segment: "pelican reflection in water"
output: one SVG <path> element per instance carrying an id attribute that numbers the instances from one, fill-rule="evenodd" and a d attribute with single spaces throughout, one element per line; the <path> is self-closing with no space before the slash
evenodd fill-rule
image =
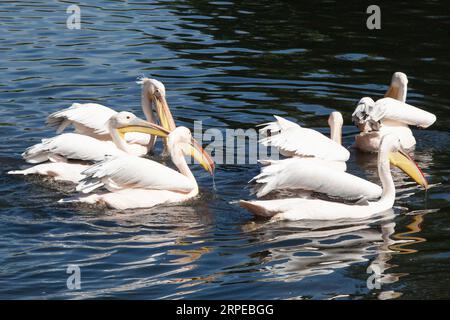
<path id="1" fill-rule="evenodd" d="M 341 278 L 343 283 L 347 283 L 349 279 L 360 279 L 360 271 L 351 272 L 363 263 L 368 287 L 371 283 L 382 291 L 374 291 L 378 299 L 398 298 L 403 293 L 390 290 L 388 285 L 397 282 L 402 277 L 407 276 L 407 273 L 397 271 L 401 266 L 394 265 L 389 261 L 397 254 L 404 254 L 415 253 L 414 244 L 426 241 L 423 237 L 411 235 L 421 232 L 420 223 L 424 215 L 416 215 L 412 217 L 412 222 L 406 226 L 409 232 L 399 232 L 399 228 L 394 221 L 395 216 L 394 209 L 390 210 L 370 219 L 347 221 L 295 221 L 268 223 L 256 225 L 253 221 L 243 228 L 248 232 L 257 232 L 258 242 L 265 243 L 270 241 L 273 245 L 260 256 L 260 263 L 269 275 L 260 281 L 275 281 L 296 282 L 308 279 L 307 286 L 316 287 L 316 283 L 323 288 L 322 292 L 332 291 L 332 287 L 328 288 L 323 277 L 313 277 L 319 275 L 331 275 Z M 288 241 L 301 243 L 288 247 L 275 245 Z M 349 297 L 345 292 L 334 298 Z M 330 284 L 337 283 L 334 279 Z"/>

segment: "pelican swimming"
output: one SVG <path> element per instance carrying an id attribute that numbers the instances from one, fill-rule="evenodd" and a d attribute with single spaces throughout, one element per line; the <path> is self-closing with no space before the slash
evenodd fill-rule
<path id="1" fill-rule="evenodd" d="M 301 127 L 300 125 L 278 116 L 274 116 L 276 121 L 269 123 L 260 130 L 261 135 L 269 131 L 271 135 L 259 140 L 265 146 L 273 146 L 279 149 L 281 154 L 288 157 L 299 158 L 305 159 L 305 161 L 311 161 L 335 168 L 343 171 L 347 170 L 345 162 L 349 159 L 350 155 L 349 151 L 341 145 L 341 140 L 343 121 L 342 115 L 338 112 L 332 112 L 329 117 L 328 122 L 330 129 L 331 139 L 316 130 Z"/>
<path id="2" fill-rule="evenodd" d="M 267 160 L 259 161 L 264 165 L 261 169 L 261 173 L 254 177 L 251 181 L 257 184 L 252 188 L 258 198 L 263 197 L 274 191 L 301 191 L 305 194 L 314 192 L 318 193 L 322 193 L 330 197 L 339 198 L 347 200 L 357 200 L 359 201 L 379 198 L 382 193 L 382 188 L 376 184 L 335 168 L 313 161 L 309 158 L 300 158 L 296 159 L 288 159 L 279 161 Z"/>
<path id="3" fill-rule="evenodd" d="M 57 128 L 57 133 L 63 132 L 65 128 L 71 125 L 75 128 L 75 132 L 80 134 L 89 136 L 101 140 L 111 140 L 111 136 L 109 130 L 108 121 L 112 116 L 118 113 L 111 108 L 95 103 L 87 103 L 83 104 L 75 103 L 70 107 L 51 114 L 47 117 L 47 125 Z M 158 80 L 143 77 L 137 82 L 142 85 L 141 96 L 141 107 L 148 122 L 156 122 L 153 110 L 155 107 L 161 126 L 172 131 L 175 127 L 175 123 L 167 103 L 165 89 L 164 85 Z M 153 148 L 155 138 L 145 134 L 140 133 L 130 132 L 124 137 L 129 144 L 134 144 L 140 149 L 142 154 L 145 154 Z"/>
<path id="4" fill-rule="evenodd" d="M 265 196 L 274 191 L 301 191 L 304 195 L 313 192 L 322 193 L 332 197 L 337 197 L 349 200 L 363 200 L 379 198 L 383 190 L 378 185 L 345 172 L 345 161 L 329 161 L 311 156 L 312 152 L 318 155 L 329 150 L 328 145 L 336 147 L 335 142 L 339 144 L 337 151 L 344 150 L 341 160 L 348 159 L 348 151 L 340 147 L 343 121 L 342 115 L 338 112 L 332 112 L 328 121 L 331 131 L 331 140 L 313 130 L 300 128 L 295 124 L 283 119 L 284 122 L 278 121 L 284 130 L 283 134 L 289 133 L 286 128 L 293 128 L 296 132 L 288 135 L 285 139 L 305 149 L 305 144 L 311 151 L 308 157 L 297 157 L 281 160 L 259 160 L 263 166 L 260 173 L 249 182 L 255 182 L 256 186 L 252 189 L 258 198 Z M 306 132 L 318 139 L 310 142 L 309 136 L 300 136 Z M 268 128 L 279 129 L 275 124 L 270 123 Z M 275 145 L 287 145 L 287 143 L 277 144 L 279 140 L 275 140 Z M 329 156 L 321 156 L 327 159 L 336 159 Z"/>
<path id="5" fill-rule="evenodd" d="M 404 171 L 420 185 L 427 189 L 428 185 L 424 175 L 411 158 L 402 149 L 399 138 L 390 134 L 383 137 L 378 155 L 378 171 L 383 190 L 381 198 L 377 201 L 354 204 L 347 204 L 338 202 L 307 198 L 297 198 L 270 200 L 240 201 L 241 207 L 245 208 L 255 215 L 261 216 L 270 217 L 274 220 L 300 220 L 304 219 L 319 220 L 344 219 L 359 219 L 368 217 L 385 211 L 393 207 L 395 199 L 395 187 L 390 170 L 390 163 Z"/>
<path id="6" fill-rule="evenodd" d="M 360 100 L 352 116 L 354 122 L 362 133 L 355 137 L 355 147 L 363 151 L 374 152 L 378 151 L 381 139 L 385 134 L 394 134 L 398 136 L 401 142 L 402 147 L 406 149 L 410 149 L 414 147 L 416 143 L 415 137 L 408 125 L 416 126 L 420 128 L 426 128 L 432 125 L 436 120 L 436 115 L 405 103 L 406 99 L 408 79 L 404 73 L 397 72 L 392 77 L 391 84 L 385 95 L 385 97 L 376 101 L 366 96 Z"/>
<path id="7" fill-rule="evenodd" d="M 121 156 L 108 159 L 94 165 L 83 172 L 86 177 L 77 187 L 78 192 L 89 193 L 101 187 L 105 187 L 109 191 L 96 193 L 67 200 L 60 200 L 60 202 L 75 202 L 91 204 L 103 204 L 110 208 L 117 209 L 147 208 L 162 204 L 176 203 L 183 202 L 196 196 L 199 191 L 196 179 L 188 167 L 185 156 L 192 155 L 206 170 L 212 174 L 214 169 L 214 163 L 212 159 L 192 137 L 191 132 L 185 127 L 178 127 L 171 132 L 159 127 L 158 132 L 153 132 L 157 126 L 151 123 L 139 124 L 139 131 L 145 133 L 147 129 L 152 129 L 150 133 L 167 139 L 172 161 L 179 171 L 172 169 L 152 160 L 130 156 Z M 130 131 L 136 131 L 136 127 L 131 126 L 118 129 L 123 134 Z"/>
<path id="8" fill-rule="evenodd" d="M 100 140 L 87 135 L 76 133 L 64 133 L 55 137 L 47 139 L 42 139 L 41 143 L 29 147 L 22 155 L 26 162 L 39 165 L 23 170 L 8 171 L 9 174 L 18 174 L 25 175 L 34 174 L 54 177 L 57 181 L 67 181 L 76 183 L 85 177 L 82 173 L 92 162 L 104 160 L 106 156 L 119 156 L 129 154 L 139 156 L 143 155 L 139 146 L 129 143 L 125 140 L 123 135 L 119 133 L 118 128 L 128 125 L 138 125 L 145 121 L 137 117 L 132 113 L 123 111 L 115 114 L 108 120 L 106 124 L 112 141 Z M 146 134 L 151 131 L 147 129 Z"/>

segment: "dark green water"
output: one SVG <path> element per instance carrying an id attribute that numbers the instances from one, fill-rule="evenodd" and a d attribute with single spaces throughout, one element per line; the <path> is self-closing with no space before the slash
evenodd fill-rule
<path id="1" fill-rule="evenodd" d="M 163 298 L 249 299 L 296 298 L 330 299 L 393 298 L 450 298 L 449 136 L 450 66 L 450 15 L 445 2 L 423 1 L 415 5 L 405 1 L 379 3 L 382 14 L 381 30 L 367 30 L 366 3 L 325 1 L 312 4 L 268 1 L 254 3 L 221 1 L 80 1 L 82 30 L 67 30 L 66 23 L 68 1 L 1 1 L 0 6 L 0 165 L 0 299 L 33 298 L 45 299 L 122 298 L 158 299 Z M 137 76 L 144 74 L 165 82 L 169 102 L 177 124 L 193 128 L 193 120 L 203 120 L 203 129 L 249 128 L 272 119 L 274 113 L 327 133 L 326 119 L 330 111 L 337 110 L 344 114 L 344 146 L 352 145 L 356 129 L 351 123 L 351 113 L 361 96 L 382 97 L 394 71 L 404 71 L 409 77 L 408 102 L 435 113 L 439 119 L 430 129 L 413 131 L 418 141 L 415 157 L 433 185 L 426 196 L 399 172 L 395 174 L 398 195 L 394 210 L 370 221 L 325 223 L 285 222 L 269 224 L 256 220 L 230 201 L 251 198 L 245 184 L 259 171 L 258 165 L 219 165 L 215 179 L 217 191 L 213 191 L 211 178 L 197 167 L 193 167 L 201 189 L 201 198 L 185 205 L 147 210 L 127 215 L 109 211 L 96 211 L 58 205 L 56 201 L 68 194 L 67 190 L 38 179 L 7 176 L 6 171 L 25 165 L 19 154 L 28 146 L 55 133 L 43 124 L 47 114 L 76 102 L 90 101 L 104 104 L 119 110 L 131 110 L 141 116 L 139 88 L 134 82 Z M 348 171 L 376 181 L 374 157 L 352 151 Z M 68 290 L 66 268 L 70 263 L 81 267 L 81 290 Z M 367 286 L 368 267 L 381 270 L 381 288 L 371 290 Z"/>

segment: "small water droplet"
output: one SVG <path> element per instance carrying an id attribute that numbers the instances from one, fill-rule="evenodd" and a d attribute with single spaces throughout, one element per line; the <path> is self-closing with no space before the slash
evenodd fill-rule
<path id="1" fill-rule="evenodd" d="M 213 185 L 213 189 L 215 193 L 217 191 L 215 181 L 215 177 L 213 173 L 212 177 Z"/>

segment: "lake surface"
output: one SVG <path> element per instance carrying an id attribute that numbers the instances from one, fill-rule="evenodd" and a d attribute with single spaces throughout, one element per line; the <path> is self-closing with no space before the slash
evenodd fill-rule
<path id="1" fill-rule="evenodd" d="M 366 4 L 329 1 L 312 4 L 258 1 L 254 4 L 226 1 L 81 1 L 81 30 L 69 30 L 66 26 L 68 1 L 2 1 L 0 5 L 0 165 L 0 299 L 76 299 L 99 298 L 152 299 L 373 299 L 450 298 L 450 256 L 449 155 L 450 47 L 448 39 L 450 16 L 437 1 L 425 1 L 415 4 L 399 1 L 381 5 L 382 30 L 367 30 Z M 437 114 L 438 121 L 428 130 L 413 130 L 418 142 L 414 156 L 433 186 L 426 194 L 398 171 L 394 172 L 398 192 L 394 210 L 367 221 L 305 222 L 285 222 L 271 223 L 255 219 L 232 201 L 252 198 L 246 184 L 259 170 L 258 165 L 218 165 L 215 177 L 216 191 L 210 176 L 196 165 L 191 167 L 199 182 L 201 193 L 199 198 L 186 204 L 124 213 L 58 205 L 57 200 L 70 195 L 70 189 L 41 179 L 5 175 L 8 170 L 27 167 L 19 155 L 25 148 L 56 133 L 43 124 L 48 114 L 77 102 L 96 102 L 121 110 L 130 110 L 141 116 L 139 87 L 134 81 L 142 74 L 164 81 L 168 100 L 177 124 L 193 128 L 193 120 L 203 120 L 203 129 L 246 129 L 271 120 L 273 113 L 328 134 L 326 118 L 333 109 L 343 112 L 345 122 L 343 144 L 350 147 L 358 130 L 351 124 L 351 114 L 357 101 L 363 96 L 382 97 L 394 71 L 404 71 L 409 77 L 408 102 Z M 376 156 L 362 154 L 352 149 L 347 171 L 376 182 Z M 81 272 L 81 289 L 71 290 L 66 287 L 68 265 L 79 265 Z M 369 289 L 367 285 L 376 270 L 380 274 L 381 288 Z"/>

